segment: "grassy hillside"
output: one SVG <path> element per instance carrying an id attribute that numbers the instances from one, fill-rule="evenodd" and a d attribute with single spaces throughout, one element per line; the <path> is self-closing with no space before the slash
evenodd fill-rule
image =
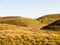
<path id="1" fill-rule="evenodd" d="M 41 17 L 37 19 L 35 20 L 37 20 L 41 23 L 46 24 L 50 24 L 50 23 L 55 21 L 56 20 L 60 19 L 60 14 L 48 14 L 50 15 L 46 15 Z"/>
<path id="2" fill-rule="evenodd" d="M 12 16 L 13 17 L 9 16 L 11 17 L 0 17 L 0 23 L 3 23 L 15 25 L 22 27 L 29 27 L 38 26 L 39 24 L 39 22 L 37 20 L 28 18 L 20 17 L 16 16 L 18 17 Z"/>
<path id="3" fill-rule="evenodd" d="M 39 18 L 35 20 L 38 20 L 40 22 L 40 24 L 43 24 L 39 27 L 43 29 L 47 29 L 48 27 L 50 29 L 52 28 L 53 29 L 54 28 L 55 29 L 56 28 L 56 30 L 58 30 L 58 28 L 60 28 L 60 27 L 57 26 L 52 26 L 52 25 L 55 25 L 54 22 L 57 21 L 60 22 L 60 21 L 57 20 L 60 20 L 60 14 L 49 14 L 49 15 L 46 15 Z M 52 24 L 53 23 L 53 24 Z M 56 24 L 57 25 L 57 24 Z M 58 25 L 59 25 L 59 24 Z M 51 25 L 51 26 L 50 25 Z M 45 28 L 46 27 L 46 28 Z"/>
<path id="4" fill-rule="evenodd" d="M 41 20 L 38 21 L 34 19 L 27 18 L 19 17 L 13 17 L 15 16 L 11 17 L 12 16 L 8 17 L 0 17 L 0 45 L 60 45 L 60 31 L 49 30 L 48 28 L 48 30 L 42 29 L 40 29 L 41 26 L 43 29 L 43 26 L 48 26 L 44 24 L 47 23 L 50 27 L 49 23 L 45 22 L 46 23 L 42 23 L 38 22 Z M 55 19 L 54 23 L 51 21 L 50 25 L 51 24 L 52 26 L 52 22 L 55 27 L 55 25 L 59 25 L 60 23 L 57 24 L 56 22 L 60 22 L 58 21 L 60 20 L 56 21 Z M 48 21 L 49 21 L 49 20 L 48 19 Z M 40 28 L 38 28 L 38 27 L 39 27 Z"/>
<path id="5" fill-rule="evenodd" d="M 13 29 L 12 30 L 20 29 L 21 28 L 15 25 L 7 24 L 0 24 L 0 30 L 6 30 L 11 29 L 9 30 Z"/>
<path id="6" fill-rule="evenodd" d="M 60 45 L 60 39 L 59 32 L 49 31 L 41 31 L 41 33 L 39 33 L 31 31 L 27 31 L 19 30 L 18 32 L 18 28 L 17 30 L 0 30 L 0 45 Z M 50 33 L 47 33 L 48 32 Z M 54 33 L 53 34 L 53 32 L 54 32 Z"/>
<path id="7" fill-rule="evenodd" d="M 45 26 L 40 29 L 44 29 L 49 30 L 47 29 L 52 30 L 59 30 L 60 32 L 60 20 L 55 20 L 57 21 L 53 22 L 52 23 Z"/>

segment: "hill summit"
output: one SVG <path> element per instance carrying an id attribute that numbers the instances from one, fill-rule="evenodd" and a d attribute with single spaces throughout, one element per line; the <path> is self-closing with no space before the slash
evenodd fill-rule
<path id="1" fill-rule="evenodd" d="M 27 27 L 38 26 L 39 24 L 39 22 L 38 21 L 34 19 L 21 17 L 17 16 L 11 16 L 7 17 L 0 17 L 0 23 L 3 23 L 10 24 L 22 27 Z"/>
<path id="2" fill-rule="evenodd" d="M 41 23 L 46 24 L 48 24 L 56 20 L 60 19 L 60 14 L 49 14 L 44 16 L 43 16 L 37 19 L 35 20 L 37 20 Z"/>

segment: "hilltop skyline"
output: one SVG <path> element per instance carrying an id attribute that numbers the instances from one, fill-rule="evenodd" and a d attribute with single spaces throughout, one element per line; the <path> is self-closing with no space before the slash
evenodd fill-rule
<path id="1" fill-rule="evenodd" d="M 0 0 L 0 16 L 19 16 L 33 18 L 37 18 L 42 16 L 48 14 L 60 13 L 60 8 L 59 3 L 60 5 L 60 0 L 47 0 L 49 1 L 45 0 Z"/>

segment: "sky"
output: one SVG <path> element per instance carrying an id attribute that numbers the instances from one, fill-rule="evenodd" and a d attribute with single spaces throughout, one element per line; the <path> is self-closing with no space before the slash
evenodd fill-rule
<path id="1" fill-rule="evenodd" d="M 19 16 L 33 18 L 37 18 L 47 14 L 53 14 L 60 13 L 60 0 L 0 0 L 0 16 Z"/>

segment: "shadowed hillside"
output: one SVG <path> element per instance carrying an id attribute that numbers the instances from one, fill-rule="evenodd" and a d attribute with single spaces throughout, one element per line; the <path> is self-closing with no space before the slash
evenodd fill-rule
<path id="1" fill-rule="evenodd" d="M 50 15 L 46 15 L 41 17 L 35 20 L 38 20 L 40 23 L 41 24 L 43 25 L 39 27 L 41 28 L 44 27 L 58 20 L 60 20 L 60 14 L 48 14 Z M 48 27 L 47 26 L 47 28 L 48 28 Z"/>
<path id="2" fill-rule="evenodd" d="M 47 25 L 47 26 L 42 27 L 41 29 L 52 30 L 60 30 L 60 20 L 56 20 L 56 21 L 52 23 Z"/>

